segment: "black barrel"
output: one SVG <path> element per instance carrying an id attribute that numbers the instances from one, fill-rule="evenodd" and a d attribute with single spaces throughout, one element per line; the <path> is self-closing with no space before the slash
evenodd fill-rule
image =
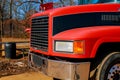
<path id="1" fill-rule="evenodd" d="M 11 59 L 15 59 L 16 57 L 16 43 L 12 42 L 7 42 L 7 44 L 6 42 L 4 46 L 5 48 L 5 57 Z"/>

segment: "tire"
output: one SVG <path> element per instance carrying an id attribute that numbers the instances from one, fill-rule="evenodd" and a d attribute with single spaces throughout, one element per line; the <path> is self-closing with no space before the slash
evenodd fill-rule
<path id="1" fill-rule="evenodd" d="M 112 52 L 114 53 L 110 53 L 107 57 L 105 57 L 99 66 L 97 70 L 96 76 L 96 80 L 120 80 L 120 52 Z"/>

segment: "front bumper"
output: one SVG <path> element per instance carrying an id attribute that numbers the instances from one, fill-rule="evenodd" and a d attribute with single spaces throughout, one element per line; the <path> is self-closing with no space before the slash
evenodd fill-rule
<path id="1" fill-rule="evenodd" d="M 89 76 L 90 64 L 90 62 L 81 62 L 77 63 L 61 61 L 48 59 L 49 58 L 42 57 L 39 55 L 33 53 L 29 53 L 29 65 L 34 68 L 39 70 L 40 71 L 41 71 L 45 74 L 52 77 L 60 79 L 73 80 L 88 80 Z"/>

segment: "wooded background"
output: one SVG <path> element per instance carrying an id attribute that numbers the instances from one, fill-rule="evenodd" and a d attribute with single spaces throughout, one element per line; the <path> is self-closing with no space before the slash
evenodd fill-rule
<path id="1" fill-rule="evenodd" d="M 40 5 L 48 2 L 55 2 L 55 7 L 59 7 L 67 5 L 73 5 L 75 4 L 77 0 L 0 0 L 0 35 L 2 38 L 5 37 L 11 37 L 22 38 L 26 38 L 29 36 L 26 36 L 25 29 L 30 27 L 30 17 L 31 15 L 40 11 L 39 8 Z"/>

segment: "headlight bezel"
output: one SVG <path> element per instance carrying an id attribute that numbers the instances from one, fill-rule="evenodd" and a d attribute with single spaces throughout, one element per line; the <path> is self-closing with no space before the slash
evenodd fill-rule
<path id="1" fill-rule="evenodd" d="M 85 52 L 85 41 L 83 40 L 75 40 L 77 41 L 71 40 L 55 40 L 54 43 L 54 51 L 56 52 L 60 52 L 70 54 L 74 53 L 72 54 L 84 54 Z M 68 43 L 72 43 L 72 45 L 73 45 L 71 49 L 73 49 L 71 51 L 67 50 L 56 50 L 56 42 L 62 42 L 66 43 L 64 42 Z M 80 46 L 76 46 L 76 42 L 78 45 L 82 45 Z M 77 52 L 75 48 L 78 48 L 78 50 Z M 64 46 L 63 45 L 63 47 L 64 47 Z"/>
<path id="2" fill-rule="evenodd" d="M 57 52 L 69 53 L 73 53 L 73 49 L 74 51 L 73 47 L 71 51 L 67 50 L 56 50 L 57 41 L 58 42 L 62 44 L 63 43 L 69 44 L 67 43 L 73 44 L 73 41 L 61 40 L 55 40 L 54 43 L 54 51 Z"/>

